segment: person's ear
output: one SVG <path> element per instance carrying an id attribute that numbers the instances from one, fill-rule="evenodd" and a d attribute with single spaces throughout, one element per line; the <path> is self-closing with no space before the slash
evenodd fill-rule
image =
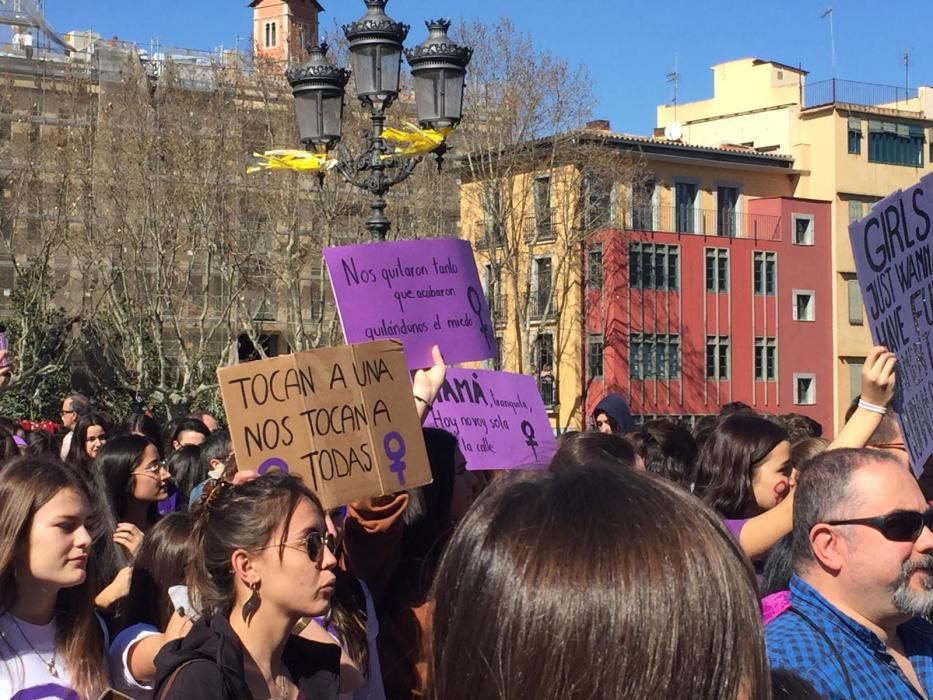
<path id="1" fill-rule="evenodd" d="M 811 528 L 809 538 L 813 554 L 817 561 L 825 568 L 833 572 L 837 572 L 841 570 L 847 558 L 848 552 L 848 543 L 838 527 L 819 522 Z"/>
<path id="2" fill-rule="evenodd" d="M 245 585 L 250 586 L 255 584 L 259 584 L 261 577 L 255 567 L 249 552 L 243 549 L 236 549 L 231 555 L 231 566 L 235 577 Z"/>

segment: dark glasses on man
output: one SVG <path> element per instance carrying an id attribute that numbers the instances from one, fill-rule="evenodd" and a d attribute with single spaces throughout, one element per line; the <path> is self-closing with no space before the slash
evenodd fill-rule
<path id="1" fill-rule="evenodd" d="M 879 531 L 888 540 L 899 542 L 914 542 L 919 538 L 924 526 L 933 530 L 933 508 L 924 512 L 910 511 L 897 511 L 884 515 L 875 517 L 832 521 L 826 521 L 827 525 L 866 525 Z"/>

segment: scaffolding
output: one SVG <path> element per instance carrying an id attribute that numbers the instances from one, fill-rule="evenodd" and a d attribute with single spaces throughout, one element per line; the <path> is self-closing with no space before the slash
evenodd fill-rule
<path id="1" fill-rule="evenodd" d="M 0 0 L 0 25 L 36 29 L 39 34 L 36 43 L 38 47 L 49 47 L 54 44 L 68 52 L 75 50 L 72 46 L 47 23 L 43 10 L 43 0 Z M 43 37 L 46 41 L 42 42 Z"/>

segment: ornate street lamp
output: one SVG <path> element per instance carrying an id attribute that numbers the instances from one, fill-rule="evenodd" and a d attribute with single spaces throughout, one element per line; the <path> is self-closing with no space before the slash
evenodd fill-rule
<path id="1" fill-rule="evenodd" d="M 349 77 L 348 71 L 337 67 L 325 59 L 328 47 L 325 45 L 310 47 L 308 61 L 300 67 L 287 71 L 287 77 L 293 89 L 300 140 L 307 150 L 325 151 L 333 147 L 341 139 L 344 98 L 344 89 Z"/>
<path id="2" fill-rule="evenodd" d="M 426 21 L 429 32 L 428 38 L 413 50 L 407 50 L 406 54 L 414 79 L 419 123 L 426 128 L 438 129 L 455 127 L 461 120 L 466 68 L 472 56 L 472 49 L 454 44 L 447 35 L 451 21 L 444 19 Z"/>
<path id="3" fill-rule="evenodd" d="M 371 128 L 367 146 L 361 155 L 353 156 L 341 145 L 341 157 L 333 166 L 349 184 L 371 192 L 370 215 L 365 224 L 374 240 L 385 240 L 391 224 L 385 215 L 385 196 L 391 187 L 407 178 L 421 160 L 421 156 L 408 156 L 400 167 L 384 137 L 386 111 L 398 97 L 403 44 L 410 27 L 385 15 L 386 0 L 364 0 L 368 10 L 362 18 L 343 27 L 350 48 L 352 72 L 358 98 L 370 114 Z M 446 34 L 450 24 L 447 20 L 428 21 L 429 35 L 425 42 L 406 53 L 414 76 L 418 121 L 422 128 L 442 132 L 429 134 L 441 145 L 435 151 L 439 158 L 443 152 L 443 137 L 461 121 L 465 74 L 473 49 L 454 44 Z M 340 142 L 343 98 L 348 72 L 326 61 L 326 47 L 310 47 L 310 59 L 301 66 L 286 73 L 296 99 L 296 110 L 301 140 L 306 149 L 324 153 Z"/>

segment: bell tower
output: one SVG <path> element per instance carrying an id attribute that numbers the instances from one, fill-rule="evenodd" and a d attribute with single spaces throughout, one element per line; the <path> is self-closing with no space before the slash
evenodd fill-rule
<path id="1" fill-rule="evenodd" d="M 300 62 L 305 56 L 304 46 L 318 43 L 319 14 L 325 10 L 316 0 L 252 0 L 249 6 L 253 9 L 253 44 L 255 55 L 291 64 Z"/>

